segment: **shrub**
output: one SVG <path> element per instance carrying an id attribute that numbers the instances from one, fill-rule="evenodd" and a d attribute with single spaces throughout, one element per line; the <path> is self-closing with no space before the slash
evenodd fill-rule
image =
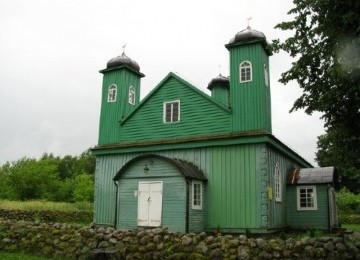
<path id="1" fill-rule="evenodd" d="M 340 215 L 351 214 L 356 214 L 360 215 L 360 194 L 356 195 L 352 193 L 345 188 L 342 188 L 337 194 L 336 199 L 339 212 Z"/>

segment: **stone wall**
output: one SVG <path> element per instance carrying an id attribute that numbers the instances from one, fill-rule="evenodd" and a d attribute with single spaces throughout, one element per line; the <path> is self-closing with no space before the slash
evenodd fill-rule
<path id="1" fill-rule="evenodd" d="M 92 256 L 96 258 L 96 253 L 106 251 L 116 259 L 360 259 L 360 236 L 357 234 L 338 236 L 314 238 L 305 237 L 299 240 L 292 238 L 284 240 L 271 238 L 267 239 L 261 238 L 248 238 L 244 235 L 210 235 L 205 233 L 195 234 L 170 233 L 165 229 L 158 228 L 154 229 L 125 231 L 99 227 L 83 227 L 76 225 L 53 223 L 39 223 L 9 220 L 0 220 L 0 250 L 15 251 L 21 251 L 51 257 L 63 257 L 67 259 L 87 259 Z"/>

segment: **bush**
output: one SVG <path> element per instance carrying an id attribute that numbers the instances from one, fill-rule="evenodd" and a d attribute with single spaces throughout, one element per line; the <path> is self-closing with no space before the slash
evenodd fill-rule
<path id="1" fill-rule="evenodd" d="M 345 224 L 360 224 L 360 215 L 348 214 L 340 214 L 338 217 L 339 222 Z"/>
<path id="2" fill-rule="evenodd" d="M 336 198 L 337 204 L 339 211 L 339 215 L 348 215 L 346 214 L 360 215 L 360 194 L 356 195 L 352 193 L 345 188 L 342 188 L 337 194 Z"/>

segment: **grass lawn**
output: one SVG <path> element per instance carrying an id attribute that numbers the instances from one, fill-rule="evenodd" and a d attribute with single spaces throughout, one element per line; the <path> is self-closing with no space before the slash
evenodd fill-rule
<path id="1" fill-rule="evenodd" d="M 30 210 L 39 211 L 43 210 L 54 211 L 61 211 L 68 212 L 79 211 L 83 211 L 92 212 L 93 208 L 92 203 L 88 202 L 79 202 L 73 203 L 59 202 L 55 202 L 40 200 L 22 201 L 18 201 L 0 200 L 0 209 L 21 210 Z"/>
<path id="2" fill-rule="evenodd" d="M 50 259 L 57 260 L 62 260 L 59 258 L 49 258 L 38 256 L 31 255 L 23 253 L 9 252 L 4 252 L 0 251 L 0 259 L 3 260 L 52 260 Z"/>
<path id="3" fill-rule="evenodd" d="M 342 227 L 347 229 L 348 230 L 360 232 L 360 224 L 342 224 Z"/>

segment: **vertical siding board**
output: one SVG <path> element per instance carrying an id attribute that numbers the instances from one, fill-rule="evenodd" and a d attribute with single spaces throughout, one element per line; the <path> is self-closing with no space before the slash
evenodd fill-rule
<path id="1" fill-rule="evenodd" d="M 230 147 L 221 147 L 213 148 L 212 157 L 212 167 L 214 175 L 210 176 L 209 181 L 208 221 L 207 225 L 210 229 L 220 227 L 224 229 L 255 228 L 260 228 L 257 218 L 257 199 L 258 187 L 256 183 L 256 170 L 255 166 L 256 156 L 256 145 L 237 145 Z"/>
<path id="2" fill-rule="evenodd" d="M 302 211 L 297 211 L 297 190 L 296 185 L 288 186 L 288 196 L 287 200 L 288 212 L 289 216 L 288 217 L 288 222 L 289 226 L 293 228 L 313 229 L 317 229 L 328 230 L 328 224 L 327 191 L 327 185 L 317 185 L 316 189 L 317 191 L 317 200 L 318 210 Z M 311 220 L 309 223 L 309 218 Z"/>
<path id="3" fill-rule="evenodd" d="M 230 66 L 231 70 L 230 77 L 230 89 L 231 107 L 233 108 L 232 129 L 234 131 L 242 131 L 258 129 L 265 129 L 271 132 L 271 128 L 269 116 L 271 116 L 270 102 L 266 102 L 270 97 L 270 88 L 265 86 L 264 79 L 263 64 L 268 64 L 268 57 L 260 43 L 258 44 L 246 45 L 242 45 L 241 48 L 234 48 L 230 50 Z M 239 78 L 239 64 L 246 60 L 250 61 L 252 64 L 252 82 L 240 83 Z"/>
<path id="4" fill-rule="evenodd" d="M 288 212 L 287 196 L 289 196 L 286 184 L 286 176 L 290 169 L 295 167 L 297 168 L 302 167 L 298 163 L 286 156 L 271 148 L 267 146 L 267 155 L 269 178 L 269 186 L 273 188 L 273 196 L 274 194 L 274 189 L 275 179 L 274 181 L 276 163 L 278 162 L 280 167 L 281 177 L 282 198 L 281 202 L 275 202 L 275 196 L 268 206 L 270 206 L 269 211 L 271 212 L 269 222 L 269 228 L 282 228 L 288 224 L 288 219 L 287 212 Z"/>
<path id="5" fill-rule="evenodd" d="M 113 182 L 113 178 L 122 167 L 125 164 L 132 159 L 142 154 L 143 153 L 125 153 L 125 154 L 97 156 L 97 161 L 95 181 L 95 192 L 94 213 L 94 220 L 96 224 L 110 226 L 114 224 L 115 210 L 115 186 Z M 157 154 L 171 158 L 176 158 L 188 161 L 195 164 L 206 173 L 211 174 L 211 171 L 209 163 L 209 148 L 199 148 L 197 149 L 169 150 L 155 153 Z M 125 206 L 119 201 L 125 199 L 119 195 L 118 208 L 118 217 L 125 212 L 120 210 Z M 158 172 L 165 176 L 169 174 L 162 170 Z M 181 194 L 181 196 L 185 196 L 185 183 Z M 185 227 L 180 220 L 179 225 L 175 228 Z M 126 223 L 129 227 L 134 225 L 133 222 Z M 134 188 L 131 194 L 129 192 L 128 196 L 134 195 Z M 129 186 L 135 185 L 130 182 L 129 181 Z M 120 224 L 119 217 L 116 223 Z M 168 203 L 165 199 L 162 203 Z M 166 219 L 172 219 L 171 215 Z M 124 191 L 125 192 L 124 196 L 126 197 L 126 188 Z M 179 178 L 183 181 L 183 176 Z M 140 169 L 139 173 L 144 171 Z M 180 213 L 184 216 L 184 212 Z M 164 188 L 166 183 L 164 182 Z M 171 204 L 174 204 L 173 200 Z"/>

